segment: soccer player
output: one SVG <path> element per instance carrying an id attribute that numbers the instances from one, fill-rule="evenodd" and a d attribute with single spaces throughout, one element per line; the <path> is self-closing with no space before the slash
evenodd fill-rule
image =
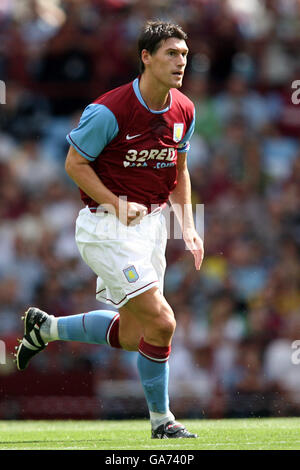
<path id="1" fill-rule="evenodd" d="M 85 206 L 79 213 L 76 223 L 76 240 L 81 257 L 97 275 L 96 298 L 116 307 L 118 312 L 100 310 L 64 317 L 56 317 L 31 306 L 24 315 L 24 336 L 15 355 L 19 371 L 26 368 L 31 358 L 44 349 L 48 342 L 58 340 L 103 344 L 138 352 L 137 366 L 149 410 L 153 438 L 197 438 L 176 420 L 169 408 L 168 382 L 169 372 L 168 362 L 175 325 L 174 313 L 163 295 L 163 280 L 165 268 L 166 226 L 161 210 L 169 199 L 180 222 L 184 241 L 194 257 L 195 267 L 199 271 L 203 257 L 203 243 L 195 228 L 192 214 L 190 180 L 187 164 L 189 141 L 194 129 L 194 104 L 178 90 L 181 86 L 187 61 L 188 50 L 185 32 L 178 26 L 167 22 L 150 21 L 145 24 L 139 39 L 140 75 L 133 81 L 102 95 L 85 109 L 78 125 L 67 137 L 70 146 L 65 165 L 66 171 L 78 186 Z"/>

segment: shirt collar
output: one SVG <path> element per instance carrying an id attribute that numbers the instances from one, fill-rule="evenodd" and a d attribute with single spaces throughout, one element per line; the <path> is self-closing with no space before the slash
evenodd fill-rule
<path id="1" fill-rule="evenodd" d="M 142 105 L 149 111 L 154 114 L 161 114 L 167 112 L 171 108 L 172 104 L 172 94 L 170 89 L 170 104 L 165 108 L 161 110 L 153 110 L 149 108 L 143 99 L 140 91 L 139 84 L 139 79 L 138 77 L 133 81 L 132 85 L 136 96 Z"/>

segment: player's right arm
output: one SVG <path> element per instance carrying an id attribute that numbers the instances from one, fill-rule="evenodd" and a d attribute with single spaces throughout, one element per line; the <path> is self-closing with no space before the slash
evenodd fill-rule
<path id="1" fill-rule="evenodd" d="M 92 103 L 86 107 L 81 116 L 78 126 L 69 133 L 67 137 L 70 147 L 66 160 L 65 167 L 67 173 L 79 187 L 83 191 L 96 202 L 118 217 L 122 223 L 134 225 L 139 222 L 145 214 L 145 207 L 133 202 L 127 202 L 113 194 L 103 183 L 90 164 L 98 158 L 103 150 L 119 132 L 119 128 L 117 120 L 112 111 L 105 106 L 97 103 Z"/>
<path id="2" fill-rule="evenodd" d="M 146 214 L 145 207 L 137 203 L 131 202 L 127 202 L 121 199 L 114 194 L 104 185 L 91 166 L 88 160 L 77 152 L 75 148 L 71 144 L 66 158 L 65 167 L 66 172 L 77 185 L 81 189 L 90 197 L 100 205 L 105 207 L 109 212 L 114 214 L 119 218 L 121 222 L 127 225 L 134 225 L 140 222 L 141 218 Z"/>
<path id="3" fill-rule="evenodd" d="M 111 212 L 117 213 L 119 202 L 119 198 L 115 195 L 104 185 L 91 166 L 89 161 L 77 152 L 73 146 L 70 146 L 65 163 L 65 170 L 70 177 L 77 185 L 81 189 L 90 197 L 99 204 L 107 206 L 107 209 Z"/>

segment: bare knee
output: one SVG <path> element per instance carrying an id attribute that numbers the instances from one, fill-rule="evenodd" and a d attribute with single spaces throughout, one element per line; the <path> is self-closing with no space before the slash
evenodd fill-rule
<path id="1" fill-rule="evenodd" d="M 162 346 L 166 346 L 170 345 L 176 326 L 174 315 L 172 310 L 164 307 L 156 310 L 153 308 L 148 318 L 152 318 L 149 321 L 145 322 L 143 329 L 139 328 L 133 328 L 129 327 L 121 328 L 119 334 L 119 339 L 122 349 L 129 351 L 138 351 L 138 349 L 141 337 L 143 336 L 145 341 L 153 345 Z"/>
<path id="2" fill-rule="evenodd" d="M 154 324 L 154 325 L 157 329 L 157 333 L 166 338 L 171 338 L 173 335 L 175 330 L 176 324 L 176 322 L 172 311 L 170 312 L 164 313 L 164 314 L 160 316 Z"/>
<path id="3" fill-rule="evenodd" d="M 152 318 L 147 325 L 145 329 L 145 341 L 151 344 L 159 346 L 166 346 L 170 345 L 176 326 L 176 323 L 172 309 L 169 306 L 161 305 L 160 308 L 153 312 L 152 313 Z"/>
<path id="4" fill-rule="evenodd" d="M 176 327 L 176 323 L 173 311 L 163 296 L 159 292 L 158 288 L 154 288 L 130 300 L 126 306 L 120 309 L 121 328 L 120 335 L 120 342 L 124 349 L 131 350 L 137 350 L 140 338 L 143 336 L 145 341 L 156 346 L 169 346 Z"/>

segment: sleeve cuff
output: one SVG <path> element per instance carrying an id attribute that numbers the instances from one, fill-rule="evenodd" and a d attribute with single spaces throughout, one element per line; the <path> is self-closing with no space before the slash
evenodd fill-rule
<path id="1" fill-rule="evenodd" d="M 190 143 L 188 142 L 182 147 L 177 149 L 177 152 L 180 153 L 185 153 L 189 151 L 190 149 Z"/>
<path id="2" fill-rule="evenodd" d="M 96 157 L 93 157 L 88 154 L 81 149 L 74 141 L 71 137 L 69 133 L 66 137 L 66 138 L 70 145 L 72 145 L 78 153 L 82 155 L 85 158 L 90 161 L 94 161 Z"/>

